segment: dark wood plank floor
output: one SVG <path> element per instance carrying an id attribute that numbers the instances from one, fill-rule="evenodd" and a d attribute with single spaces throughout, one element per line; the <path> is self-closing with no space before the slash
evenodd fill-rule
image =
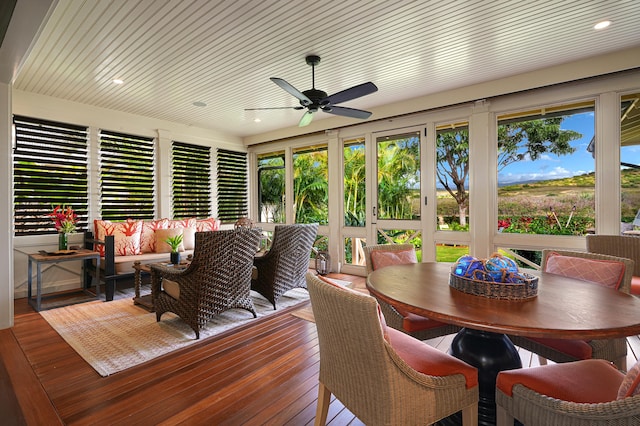
<path id="1" fill-rule="evenodd" d="M 313 424 L 317 395 L 319 356 L 315 325 L 290 314 L 291 309 L 260 319 L 241 329 L 236 329 L 213 340 L 204 340 L 184 349 L 108 377 L 101 377 L 55 332 L 41 316 L 30 308 L 24 298 L 15 301 L 15 327 L 0 331 L 0 424 L 7 425 L 306 425 Z M 339 401 L 333 399 L 329 413 L 330 425 L 362 425 Z M 628 339 L 630 348 L 629 363 L 633 363 L 640 350 L 640 339 L 636 336 Z M 427 342 L 445 351 L 453 336 L 447 336 Z M 537 358 L 522 350 L 523 366 L 538 365 Z M 356 288 L 364 288 L 364 277 L 333 275 L 356 283 Z"/>

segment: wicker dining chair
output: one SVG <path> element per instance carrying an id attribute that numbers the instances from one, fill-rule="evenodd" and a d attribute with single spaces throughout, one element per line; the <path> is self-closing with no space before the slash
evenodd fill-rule
<path id="1" fill-rule="evenodd" d="M 527 426 L 636 426 L 640 424 L 640 395 L 633 395 L 637 390 L 630 372 L 626 376 L 607 361 L 591 359 L 573 362 L 520 369 L 503 371 L 498 374 L 496 383 L 496 402 L 497 426 L 513 426 L 515 418 Z"/>
<path id="2" fill-rule="evenodd" d="M 398 306 L 394 306 L 376 297 L 377 301 L 381 308 L 388 326 L 406 333 L 421 340 L 425 340 L 450 334 L 456 333 L 461 329 L 458 326 L 447 324 L 411 313 Z M 389 255 L 389 258 L 400 258 L 399 263 L 415 262 L 415 247 L 411 244 L 378 244 L 376 245 L 368 245 L 364 247 L 367 275 L 380 267 L 372 258 L 377 256 L 374 252 L 384 255 Z M 406 253 L 409 255 L 397 255 L 400 253 Z M 382 262 L 385 264 L 389 262 Z"/>
<path id="3" fill-rule="evenodd" d="M 640 236 L 614 235 L 608 235 L 590 234 L 586 236 L 586 246 L 588 252 L 614 256 L 630 259 L 634 261 L 634 266 L 633 275 L 631 281 L 631 286 L 630 293 L 636 295 L 640 295 Z"/>
<path id="4" fill-rule="evenodd" d="M 272 303 L 275 310 L 278 299 L 285 293 L 294 288 L 306 288 L 305 275 L 309 268 L 310 255 L 317 234 L 318 223 L 308 224 L 275 225 L 272 244 L 267 253 L 254 259 L 253 264 L 256 269 L 251 285 L 251 289 L 259 293 Z"/>
<path id="5" fill-rule="evenodd" d="M 431 424 L 458 411 L 462 411 L 463 426 L 478 425 L 478 382 L 477 369 L 406 334 L 385 326 L 376 299 L 366 294 L 323 281 L 313 274 L 307 273 L 306 278 L 316 325 L 320 352 L 319 389 L 315 426 L 325 425 L 332 393 L 353 414 L 368 426 L 385 425 L 420 425 Z"/>
<path id="6" fill-rule="evenodd" d="M 620 370 L 626 370 L 627 342 L 625 338 L 607 339 L 603 340 L 599 339 L 587 341 L 576 339 L 532 338 L 517 336 L 509 336 L 514 344 L 539 355 L 541 364 L 545 364 L 547 359 L 561 363 L 591 358 L 602 359 L 615 363 Z M 549 257 L 554 254 L 575 258 L 588 259 L 599 261 L 618 262 L 622 264 L 623 274 L 620 280 L 618 290 L 629 294 L 632 273 L 634 269 L 634 262 L 629 259 L 592 253 L 572 251 L 544 249 L 541 269 L 547 272 Z M 593 282 L 598 279 L 594 274 L 588 280 Z M 585 277 L 574 277 L 585 281 Z M 572 276 L 567 272 L 566 276 Z"/>
<path id="7" fill-rule="evenodd" d="M 257 228 L 243 229 L 200 232 L 195 233 L 195 247 L 192 261 L 186 269 L 182 270 L 157 264 L 150 264 L 152 292 L 157 322 L 165 312 L 174 312 L 195 331 L 196 339 L 200 338 L 200 330 L 215 316 L 227 310 L 237 308 L 247 310 L 257 317 L 251 296 L 250 289 L 253 258 L 257 251 L 262 231 Z"/>

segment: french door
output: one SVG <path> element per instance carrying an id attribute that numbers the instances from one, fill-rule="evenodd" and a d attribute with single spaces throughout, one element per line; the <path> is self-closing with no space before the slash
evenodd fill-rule
<path id="1" fill-rule="evenodd" d="M 392 243 L 412 243 L 417 248 L 419 260 L 421 256 L 422 241 L 425 236 L 422 221 L 424 211 L 423 169 L 422 152 L 426 142 L 424 135 L 424 127 L 416 127 L 377 133 L 373 134 L 372 158 L 375 158 L 375 173 L 371 180 L 371 220 L 368 227 L 367 240 L 369 244 Z"/>

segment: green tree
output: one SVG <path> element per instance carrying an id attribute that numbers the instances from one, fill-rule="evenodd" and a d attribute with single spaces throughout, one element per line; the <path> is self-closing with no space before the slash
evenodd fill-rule
<path id="1" fill-rule="evenodd" d="M 259 159 L 258 167 L 259 185 L 259 194 L 260 220 L 265 222 L 270 221 L 277 223 L 285 223 L 285 201 L 284 197 L 285 179 L 284 159 L 283 154 Z"/>
<path id="2" fill-rule="evenodd" d="M 413 201 L 419 188 L 420 168 L 419 136 L 412 136 L 388 141 L 378 141 L 378 219 L 413 219 L 418 216 L 413 207 Z"/>
<path id="3" fill-rule="evenodd" d="M 583 135 L 572 130 L 563 130 L 560 126 L 565 116 L 499 124 L 498 129 L 498 172 L 509 164 L 526 159 L 537 160 L 542 154 L 549 153 L 557 155 L 566 155 L 575 152 L 575 148 L 571 147 L 570 141 L 578 139 Z M 466 188 L 469 166 L 468 150 L 469 146 L 469 137 L 467 128 L 462 128 L 457 130 L 437 133 L 437 177 L 439 182 L 456 201 L 459 208 L 459 220 L 461 225 L 466 225 L 466 213 L 468 206 L 468 195 Z"/>
<path id="4" fill-rule="evenodd" d="M 562 130 L 560 126 L 565 117 L 557 117 L 502 124 L 498 126 L 498 172 L 510 164 L 527 158 L 535 162 L 542 154 L 551 153 L 560 156 L 574 153 L 576 149 L 570 146 L 570 141 L 581 138 L 583 134 L 570 130 Z"/>
<path id="5" fill-rule="evenodd" d="M 344 149 L 344 196 L 345 226 L 356 226 L 361 227 L 365 226 L 365 204 L 366 200 L 365 187 L 366 172 L 365 163 L 365 150 L 363 144 L 348 145 Z"/>
<path id="6" fill-rule="evenodd" d="M 468 130 L 466 127 L 450 131 L 442 132 L 438 132 L 437 139 L 437 162 L 436 175 L 439 182 L 452 197 L 456 202 L 458 206 L 459 222 L 461 226 L 466 226 L 466 214 L 468 207 L 468 199 L 469 195 L 465 187 L 467 180 L 469 169 L 469 137 Z"/>
<path id="7" fill-rule="evenodd" d="M 312 223 L 317 222 L 321 224 L 328 224 L 328 177 L 327 150 L 324 149 L 295 154 L 293 159 L 294 173 L 294 197 L 295 223 Z"/>

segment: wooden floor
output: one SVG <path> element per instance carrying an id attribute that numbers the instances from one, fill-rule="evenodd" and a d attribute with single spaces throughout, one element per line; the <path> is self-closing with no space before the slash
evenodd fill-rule
<path id="1" fill-rule="evenodd" d="M 316 404 L 319 361 L 317 338 L 314 324 L 294 316 L 288 311 L 259 319 L 241 330 L 237 329 L 211 341 L 204 340 L 189 347 L 108 377 L 101 377 L 55 332 L 41 316 L 30 308 L 24 298 L 15 301 L 15 324 L 13 328 L 0 331 L 0 425 L 308 425 L 313 424 Z M 329 411 L 330 425 L 358 425 L 362 424 L 335 399 Z M 635 336 L 628 339 L 630 346 L 628 363 L 632 365 L 640 351 L 640 340 Z M 447 350 L 452 336 L 427 341 L 438 349 Z M 538 365 L 537 357 L 521 350 L 523 366 Z M 364 288 L 364 278 L 334 274 L 335 277 L 355 282 L 356 288 Z"/>

